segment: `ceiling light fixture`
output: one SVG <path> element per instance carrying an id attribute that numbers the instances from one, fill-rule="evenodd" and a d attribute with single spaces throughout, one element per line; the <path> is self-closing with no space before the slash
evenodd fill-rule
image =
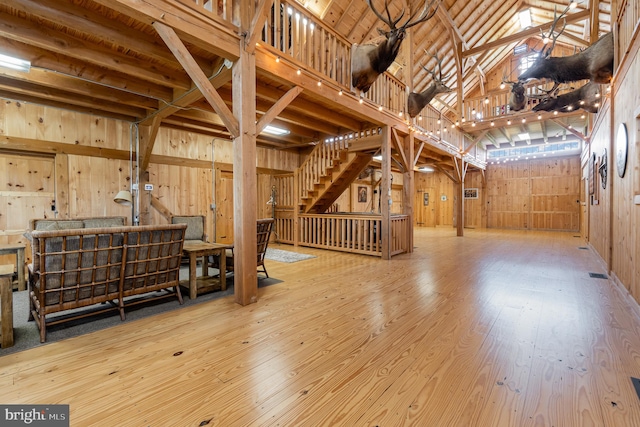
<path id="1" fill-rule="evenodd" d="M 290 131 L 286 129 L 270 125 L 267 125 L 262 132 L 267 134 L 279 136 L 286 135 L 290 133 Z"/>
<path id="2" fill-rule="evenodd" d="M 2 54 L 0 54 L 0 67 L 8 68 L 19 71 L 24 72 L 29 72 L 31 65 L 29 61 Z"/>

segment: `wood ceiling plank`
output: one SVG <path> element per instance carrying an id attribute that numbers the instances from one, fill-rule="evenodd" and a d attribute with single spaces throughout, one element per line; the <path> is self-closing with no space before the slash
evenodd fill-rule
<path id="1" fill-rule="evenodd" d="M 53 102 L 59 105 L 71 106 L 107 112 L 114 113 L 121 117 L 136 118 L 146 115 L 145 110 L 117 102 L 112 102 L 105 100 L 100 100 L 90 96 L 85 96 L 77 94 L 71 94 L 61 89 L 40 86 L 29 82 L 20 81 L 5 77 L 0 76 L 0 89 L 6 92 L 13 91 L 13 96 L 9 96 L 10 99 L 25 99 L 22 97 L 27 97 L 30 99 L 39 99 Z M 16 94 L 20 94 L 21 98 L 16 98 Z"/>
<path id="2" fill-rule="evenodd" d="M 486 50 L 494 49 L 494 48 L 519 41 L 534 36 L 547 29 L 552 25 L 552 21 L 541 25 L 524 30 L 519 32 L 485 44 L 465 51 L 463 53 L 463 57 L 466 57 L 476 55 Z M 569 23 L 584 20 L 590 16 L 590 11 L 582 11 L 577 13 L 566 16 L 566 22 Z"/>
<path id="3" fill-rule="evenodd" d="M 35 104 L 49 106 L 65 110 L 72 110 L 78 112 L 116 119 L 131 122 L 136 120 L 138 116 L 124 114 L 116 112 L 101 108 L 104 106 L 94 102 L 94 105 L 86 107 L 82 105 L 71 105 L 67 102 L 41 97 L 37 95 L 32 95 L 25 93 L 20 93 L 17 95 L 15 91 L 11 89 L 7 89 L 7 90 L 0 88 L 0 97 L 7 99 L 14 100 L 18 97 L 20 102 L 29 102 Z"/>
<path id="4" fill-rule="evenodd" d="M 53 31 L 28 21 L 22 20 L 4 13 L 0 13 L 0 36 L 74 58 L 116 71 L 128 74 L 157 84 L 187 89 L 191 86 L 188 77 L 181 73 L 171 73 L 166 70 L 158 71 L 150 67 L 140 67 L 140 61 L 119 53 L 105 47 L 95 45 L 79 39 L 74 38 L 60 32 Z"/>
<path id="5" fill-rule="evenodd" d="M 119 90 L 168 102 L 172 99 L 173 92 L 171 88 L 139 79 L 137 77 L 106 69 L 86 62 L 15 41 L 0 37 L 0 49 L 3 53 L 30 61 L 33 68 L 41 68 L 77 79 L 78 81 L 85 80 L 112 89 Z"/>
<path id="6" fill-rule="evenodd" d="M 174 0 L 156 0 L 152 2 L 133 0 L 92 0 L 93 2 L 149 25 L 155 22 L 161 22 L 173 28 L 182 40 L 197 46 L 216 55 L 234 60 L 239 57 L 240 49 L 238 28 L 228 23 L 222 23 L 201 13 L 194 13 L 185 6 Z M 211 37 L 212 28 L 216 29 L 216 37 Z"/>
<path id="7" fill-rule="evenodd" d="M 41 87 L 54 89 L 58 91 L 63 91 L 68 93 L 71 101 L 75 95 L 93 98 L 115 103 L 146 109 L 158 109 L 158 101 L 151 98 L 114 89 L 85 80 L 80 80 L 77 78 L 39 68 L 32 67 L 28 73 L 6 69 L 1 70 L 3 76 L 14 80 L 41 86 Z"/>
<path id="8" fill-rule="evenodd" d="M 110 19 L 86 8 L 75 5 L 71 2 L 57 1 L 53 2 L 45 0 L 13 0 L 12 7 L 26 14 L 34 14 L 41 18 L 52 22 L 60 26 L 65 27 L 90 35 L 95 35 L 96 28 L 100 28 L 100 38 L 106 43 L 116 46 L 121 46 L 155 60 L 167 63 L 175 63 L 175 59 L 158 40 L 143 32 L 134 30 L 130 27 L 120 23 L 116 20 Z M 205 66 L 205 62 L 201 61 L 201 66 Z"/>

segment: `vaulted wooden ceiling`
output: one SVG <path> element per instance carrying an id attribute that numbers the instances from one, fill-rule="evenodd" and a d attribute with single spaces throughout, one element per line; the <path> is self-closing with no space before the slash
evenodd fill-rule
<path id="1" fill-rule="evenodd" d="M 0 5 L 0 53 L 31 60 L 32 67 L 29 73 L 0 68 L 0 96 L 19 101 L 37 103 L 131 121 L 140 121 L 168 108 L 173 108 L 163 120 L 163 126 L 199 132 L 222 138 L 229 138 L 223 122 L 205 100 L 190 101 L 188 96 L 193 86 L 190 78 L 151 25 L 138 19 L 135 14 L 113 9 L 107 0 L 7 0 Z M 462 73 L 462 97 L 493 90 L 486 77 L 510 56 L 515 45 L 539 34 L 519 28 L 517 13 L 526 8 L 531 9 L 532 27 L 552 21 L 555 8 L 563 10 L 567 3 L 543 0 L 498 2 L 494 0 L 443 0 L 434 18 L 414 27 L 410 41 L 404 44 L 405 51 L 390 70 L 402 80 L 413 74 L 413 81 L 407 83 L 416 91 L 424 90 L 432 80 L 422 66 L 432 67 L 436 64 L 424 51 L 438 52 L 442 62 L 443 74 L 450 76 L 446 83 L 455 91 L 432 101 L 438 108 L 455 110 L 458 99 L 458 73 Z M 257 143 L 277 148 L 307 147 L 309 143 L 328 136 L 365 129 L 376 124 L 360 112 L 327 103 L 303 90 L 275 119 L 274 124 L 283 124 L 292 131 L 289 135 L 279 137 L 259 136 Z M 379 36 L 376 28 L 383 27 L 363 0 L 297 0 L 313 14 L 352 43 L 366 43 Z M 610 1 L 589 0 L 580 4 L 571 13 L 582 12 L 585 18 L 568 23 L 560 43 L 589 45 L 592 22 L 597 22 L 599 33 L 610 31 Z M 185 44 L 206 75 L 216 75 L 211 80 L 225 101 L 231 103 L 231 74 L 224 61 L 213 49 L 189 43 L 187 38 Z M 258 115 L 263 114 L 294 86 L 271 74 L 258 72 Z M 408 4 L 403 0 L 390 0 L 389 8 L 392 15 L 421 6 L 425 3 Z M 422 156 L 440 158 L 445 154 L 428 148 Z M 384 9 L 384 0 L 373 0 L 379 11 Z M 552 121 L 544 128 L 551 133 L 557 132 Z M 456 55 L 461 56 L 462 70 L 456 64 Z"/>

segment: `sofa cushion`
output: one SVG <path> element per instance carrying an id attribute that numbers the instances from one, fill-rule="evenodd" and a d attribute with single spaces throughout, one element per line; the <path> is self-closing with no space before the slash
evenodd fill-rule
<path id="1" fill-rule="evenodd" d="M 124 226 L 124 217 L 110 218 L 101 218 L 97 217 L 99 218 L 86 219 L 83 221 L 84 225 L 84 228 L 94 228 L 115 227 Z"/>

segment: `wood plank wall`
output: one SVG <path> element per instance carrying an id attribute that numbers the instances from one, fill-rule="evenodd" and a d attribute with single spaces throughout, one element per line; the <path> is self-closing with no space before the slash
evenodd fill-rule
<path id="1" fill-rule="evenodd" d="M 589 205 L 590 243 L 607 264 L 611 275 L 618 284 L 629 292 L 636 302 L 640 302 L 640 264 L 637 260 L 640 255 L 640 205 L 634 204 L 634 197 L 640 193 L 640 91 L 636 88 L 640 87 L 640 30 L 637 26 L 633 45 L 626 50 L 616 75 L 612 98 L 612 114 L 608 114 L 606 119 L 596 123 L 592 139 L 591 153 L 600 156 L 606 147 L 608 154 L 608 182 L 607 189 L 601 192 L 599 205 Z M 626 124 L 628 136 L 628 150 L 626 170 L 624 177 L 618 177 L 616 166 L 615 139 L 618 133 L 618 128 L 621 123 Z"/>
<path id="2" fill-rule="evenodd" d="M 488 164 L 487 169 L 487 227 L 492 228 L 503 228 L 545 230 L 579 231 L 580 205 L 580 189 L 581 169 L 579 156 L 545 159 L 533 159 L 497 164 Z"/>
<path id="3" fill-rule="evenodd" d="M 129 164 L 130 123 L 31 104 L 6 100 L 0 104 L 0 218 L 0 243 L 27 243 L 22 234 L 28 227 L 28 219 L 57 216 L 50 208 L 55 200 L 58 217 L 100 216 L 119 215 L 128 217 L 131 225 L 131 209 L 111 201 L 118 191 L 129 188 L 132 177 Z M 152 194 L 174 215 L 207 215 L 207 235 L 212 242 L 214 234 L 213 212 L 210 207 L 214 201 L 213 190 L 218 210 L 216 235 L 226 242 L 233 241 L 232 204 L 232 142 L 161 127 L 154 148 L 149 169 L 149 182 L 155 186 Z M 271 191 L 271 175 L 294 170 L 299 166 L 299 154 L 287 151 L 258 148 L 258 180 L 259 186 L 257 205 L 260 217 L 271 216 L 271 209 L 266 204 Z M 152 223 L 166 223 L 167 219 L 154 209 L 150 209 Z M 212 160 L 215 155 L 215 191 L 212 182 Z M 1 257 L 0 262 L 15 262 L 9 257 Z"/>
<path id="4" fill-rule="evenodd" d="M 415 172 L 415 192 L 416 198 L 414 201 L 414 225 L 418 226 L 437 227 L 453 227 L 453 219 L 455 190 L 453 181 L 448 176 L 443 173 L 437 172 Z M 428 193 L 428 205 L 425 205 L 425 193 Z"/>

